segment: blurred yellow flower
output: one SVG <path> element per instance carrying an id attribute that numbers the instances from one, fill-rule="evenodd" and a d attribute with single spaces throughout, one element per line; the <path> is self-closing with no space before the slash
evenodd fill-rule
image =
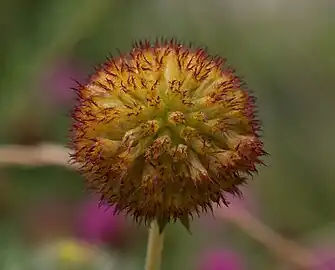
<path id="1" fill-rule="evenodd" d="M 90 257 L 92 252 L 91 251 L 85 244 L 78 241 L 72 240 L 64 240 L 59 243 L 59 244 L 58 248 L 60 261 L 70 263 L 83 263 L 90 260 Z"/>

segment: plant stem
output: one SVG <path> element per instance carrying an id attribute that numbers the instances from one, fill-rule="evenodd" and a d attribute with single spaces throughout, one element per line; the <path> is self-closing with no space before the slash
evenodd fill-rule
<path id="1" fill-rule="evenodd" d="M 146 261 L 145 270 L 160 270 L 163 246 L 164 238 L 164 230 L 161 234 L 159 231 L 159 226 L 156 220 L 154 220 L 151 224 L 149 231 L 147 250 Z"/>

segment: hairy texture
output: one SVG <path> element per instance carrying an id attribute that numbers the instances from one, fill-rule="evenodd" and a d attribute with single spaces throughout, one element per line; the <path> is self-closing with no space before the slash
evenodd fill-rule
<path id="1" fill-rule="evenodd" d="M 72 146 L 74 150 L 73 161 L 82 164 L 81 170 L 87 182 L 88 187 L 99 193 L 103 201 L 115 206 L 118 211 L 125 211 L 137 221 L 149 222 L 156 218 L 162 229 L 170 220 L 179 220 L 187 227 L 189 218 L 195 213 L 210 210 L 213 202 L 227 204 L 225 193 L 240 194 L 238 186 L 244 183 L 247 177 L 256 171 L 256 165 L 263 162 L 259 159 L 265 152 L 259 137 L 260 125 L 255 116 L 254 98 L 244 89 L 243 84 L 234 74 L 232 69 L 224 67 L 225 59 L 209 56 L 204 49 L 194 49 L 181 44 L 174 40 L 168 41 L 156 41 L 152 46 L 148 41 L 136 43 L 130 53 L 116 58 L 110 58 L 91 78 L 88 84 L 79 86 L 77 90 L 78 102 L 73 112 Z"/>

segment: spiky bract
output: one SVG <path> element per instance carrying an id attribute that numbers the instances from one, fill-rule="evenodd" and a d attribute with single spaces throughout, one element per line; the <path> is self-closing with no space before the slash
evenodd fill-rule
<path id="1" fill-rule="evenodd" d="M 88 84 L 77 88 L 79 101 L 74 110 L 73 137 L 74 161 L 82 164 L 81 170 L 87 181 L 88 187 L 97 191 L 102 196 L 102 200 L 133 216 L 135 220 L 149 222 L 154 219 L 158 220 L 162 229 L 169 220 L 180 220 L 187 228 L 189 216 L 210 209 L 213 202 L 227 204 L 225 193 L 239 194 L 238 186 L 245 182 L 247 175 L 256 172 L 256 165 L 263 162 L 258 158 L 264 154 L 262 143 L 259 138 L 260 124 L 255 118 L 254 99 L 244 88 L 242 83 L 230 68 L 224 67 L 225 59 L 209 56 L 204 49 L 193 49 L 174 40 L 170 41 L 157 41 L 152 45 L 148 42 L 136 43 L 130 53 L 107 61 L 91 78 Z"/>

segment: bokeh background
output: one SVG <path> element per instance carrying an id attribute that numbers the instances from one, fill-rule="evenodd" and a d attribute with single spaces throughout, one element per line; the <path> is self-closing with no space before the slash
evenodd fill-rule
<path id="1" fill-rule="evenodd" d="M 136 226 L 122 216 L 114 217 L 112 209 L 98 208 L 96 199 L 85 192 L 82 178 L 74 171 L 64 166 L 22 166 L 6 164 L 5 160 L 11 156 L 1 151 L 5 146 L 20 145 L 35 147 L 44 142 L 63 146 L 67 145 L 70 120 L 69 113 L 74 103 L 73 87 L 76 80 L 83 83 L 94 70 L 93 66 L 102 62 L 109 53 L 125 52 L 130 49 L 133 41 L 144 38 L 173 37 L 207 47 L 210 53 L 223 55 L 245 80 L 258 98 L 259 115 L 263 123 L 265 147 L 270 154 L 266 159 L 267 167 L 261 167 L 257 176 L 248 183 L 243 200 L 233 199 L 229 214 L 218 211 L 215 219 L 210 215 L 204 215 L 192 223 L 192 235 L 188 234 L 179 224 L 169 226 L 167 230 L 162 269 L 188 270 L 303 269 L 290 258 L 280 255 L 267 241 L 249 231 L 247 221 L 244 229 L 232 222 L 232 215 L 250 215 L 282 237 L 310 251 L 311 256 L 322 261 L 323 265 L 316 269 L 335 269 L 335 124 L 335 2 L 330 0 L 147 0 L 80 0 L 2 0 L 0 4 L 0 141 L 0 250 L 0 270 L 95 269 L 119 269 L 130 270 L 143 269 L 147 237 L 147 228 Z"/>

